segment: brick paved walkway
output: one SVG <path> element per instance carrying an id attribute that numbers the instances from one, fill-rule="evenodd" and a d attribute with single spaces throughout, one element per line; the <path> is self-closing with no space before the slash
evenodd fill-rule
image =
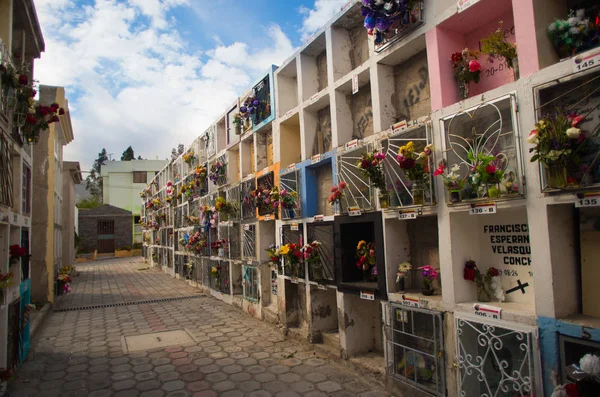
<path id="1" fill-rule="evenodd" d="M 238 396 L 264 397 L 273 396 L 364 396 L 383 397 L 389 394 L 344 367 L 318 355 L 303 344 L 282 337 L 275 327 L 250 317 L 236 308 L 209 297 L 203 296 L 195 299 L 51 313 L 37 333 L 30 356 L 9 386 L 10 397 L 32 396 L 87 396 L 92 397 L 115 396 L 133 397 Z M 198 290 L 152 269 L 139 271 L 143 264 L 130 259 L 103 262 L 79 267 L 82 274 L 74 279 L 74 293 L 62 302 L 61 308 L 99 302 L 110 303 L 127 300 L 140 300 L 198 294 Z M 121 337 L 168 330 L 186 329 L 196 340 L 188 345 L 124 354 Z"/>

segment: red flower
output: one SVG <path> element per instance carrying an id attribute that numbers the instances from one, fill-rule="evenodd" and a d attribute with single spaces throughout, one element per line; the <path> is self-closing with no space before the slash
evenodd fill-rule
<path id="1" fill-rule="evenodd" d="M 580 124 L 579 123 L 583 121 L 585 117 L 580 115 L 572 118 L 572 127 L 576 127 Z"/>
<path id="2" fill-rule="evenodd" d="M 465 268 L 464 271 L 464 275 L 463 275 L 465 280 L 474 282 L 475 278 L 475 271 L 476 270 L 472 269 Z"/>
<path id="3" fill-rule="evenodd" d="M 31 96 L 32 98 L 36 96 L 37 92 L 35 89 L 31 91 Z"/>
<path id="4" fill-rule="evenodd" d="M 373 167 L 375 167 L 379 164 L 378 160 L 373 160 L 371 164 L 372 164 Z"/>
<path id="5" fill-rule="evenodd" d="M 481 66 L 478 61 L 474 60 L 471 60 L 469 63 L 469 71 L 473 73 L 480 71 L 481 67 Z"/>
<path id="6" fill-rule="evenodd" d="M 366 262 L 366 258 L 364 255 L 359 258 L 359 262 L 361 265 L 365 263 Z"/>
<path id="7" fill-rule="evenodd" d="M 55 112 L 61 107 L 56 103 L 52 103 L 50 106 L 51 109 Z"/>
<path id="8" fill-rule="evenodd" d="M 59 115 L 63 115 L 65 114 L 65 110 L 62 108 L 60 108 L 58 113 Z"/>
<path id="9" fill-rule="evenodd" d="M 451 61 L 456 64 L 457 63 L 461 62 L 463 58 L 461 52 L 456 52 L 451 55 Z"/>
<path id="10" fill-rule="evenodd" d="M 28 78 L 25 74 L 21 74 L 19 77 L 19 83 L 22 85 L 27 85 L 28 83 Z"/>
<path id="11" fill-rule="evenodd" d="M 339 188 L 341 189 L 345 189 L 347 187 L 347 183 L 344 181 L 343 181 L 339 183 Z"/>
<path id="12" fill-rule="evenodd" d="M 38 112 L 42 115 L 44 116 L 51 112 L 51 109 L 49 107 L 40 105 L 38 108 Z"/>
<path id="13" fill-rule="evenodd" d="M 56 122 L 60 121 L 59 117 L 56 115 L 54 115 L 50 121 L 52 122 Z"/>
<path id="14" fill-rule="evenodd" d="M 564 389 L 568 396 L 569 397 L 579 397 L 581 396 L 579 392 L 576 384 L 569 383 L 564 386 Z"/>
<path id="15" fill-rule="evenodd" d="M 301 251 L 296 251 L 293 253 L 298 259 L 302 259 L 303 255 Z"/>
<path id="16" fill-rule="evenodd" d="M 32 114 L 28 114 L 26 118 L 26 122 L 29 124 L 34 125 L 38 123 L 38 119 Z"/>
<path id="17" fill-rule="evenodd" d="M 445 170 L 445 166 L 442 163 L 434 172 L 434 176 L 438 176 L 443 174 Z"/>
<path id="18" fill-rule="evenodd" d="M 332 193 L 337 191 L 338 189 L 338 187 L 337 186 L 333 186 L 330 190 L 331 193 L 332 191 Z"/>
<path id="19" fill-rule="evenodd" d="M 487 271 L 488 275 L 495 277 L 499 276 L 499 270 L 494 267 L 490 267 Z"/>
<path id="20" fill-rule="evenodd" d="M 362 160 L 361 164 L 361 168 L 366 169 L 368 169 L 371 163 L 367 160 Z"/>
<path id="21" fill-rule="evenodd" d="M 415 164 L 415 160 L 410 158 L 403 157 L 399 164 L 402 169 L 410 169 L 414 168 Z"/>
<path id="22" fill-rule="evenodd" d="M 487 174 L 494 174 L 496 171 L 496 167 L 493 165 L 491 164 L 487 166 L 485 170 Z"/>

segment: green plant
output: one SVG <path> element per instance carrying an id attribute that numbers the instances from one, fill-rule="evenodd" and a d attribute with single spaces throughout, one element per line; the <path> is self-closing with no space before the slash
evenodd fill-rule
<path id="1" fill-rule="evenodd" d="M 509 68 L 513 68 L 513 60 L 517 58 L 517 54 L 516 45 L 514 45 L 505 40 L 503 32 L 503 22 L 499 20 L 499 28 L 486 37 L 481 40 L 481 49 L 483 53 L 488 53 L 490 57 L 497 58 L 503 58 L 506 62 Z"/>
<path id="2" fill-rule="evenodd" d="M 103 205 L 102 199 L 98 196 L 90 196 L 90 197 L 79 200 L 76 205 L 78 209 L 91 209 L 96 208 L 102 205 Z"/>
<path id="3" fill-rule="evenodd" d="M 140 242 L 136 242 L 134 243 L 133 244 L 133 249 L 137 250 L 142 249 L 142 243 Z"/>

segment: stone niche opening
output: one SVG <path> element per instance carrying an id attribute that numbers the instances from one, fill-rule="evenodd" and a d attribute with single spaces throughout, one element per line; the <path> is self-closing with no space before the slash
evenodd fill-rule
<path id="1" fill-rule="evenodd" d="M 241 171 L 241 177 L 245 178 L 250 175 L 255 173 L 255 148 L 254 137 L 253 135 L 249 135 L 242 140 L 240 144 Z"/>
<path id="2" fill-rule="evenodd" d="M 377 299 L 373 301 L 362 299 L 358 296 L 351 294 L 338 294 L 338 314 L 340 334 L 340 342 L 342 349 L 342 356 L 346 358 L 358 358 L 363 364 L 385 371 L 382 314 L 381 301 Z"/>
<path id="3" fill-rule="evenodd" d="M 379 97 L 382 113 L 382 128 L 386 128 L 401 120 L 415 120 L 421 117 L 428 116 L 431 112 L 431 104 L 427 56 L 425 49 L 421 49 L 418 53 L 407 59 L 390 56 L 377 65 L 380 92 Z"/>
<path id="4" fill-rule="evenodd" d="M 316 102 L 305 108 L 303 115 L 303 126 L 305 137 L 305 149 L 306 157 L 309 158 L 313 156 L 331 151 L 333 147 L 331 123 L 331 111 L 329 95 L 325 95 Z"/>
<path id="5" fill-rule="evenodd" d="M 256 160 L 256 169 L 261 170 L 269 166 L 273 165 L 273 136 L 271 127 L 266 129 L 262 129 L 255 134 Z"/>
<path id="6" fill-rule="evenodd" d="M 282 117 L 288 111 L 298 106 L 298 75 L 296 58 L 295 58 L 286 65 L 282 66 L 276 73 L 276 79 L 278 86 L 277 105 L 278 117 Z"/>
<path id="7" fill-rule="evenodd" d="M 353 6 L 341 17 L 333 24 L 331 29 L 333 70 L 334 82 L 345 76 L 368 60 L 370 55 L 369 41 L 367 32 L 363 25 L 364 18 L 362 17 L 360 3 Z"/>
<path id="8" fill-rule="evenodd" d="M 310 313 L 311 322 L 310 327 L 310 332 L 313 343 L 323 343 L 338 348 L 339 344 L 338 310 L 337 309 L 337 293 L 335 289 L 331 288 L 321 289 L 311 284 L 310 289 L 310 298 L 311 302 Z"/>
<path id="9" fill-rule="evenodd" d="M 293 164 L 300 162 L 302 157 L 299 115 L 296 113 L 291 117 L 280 123 L 280 155 L 281 169 Z"/>
<path id="10" fill-rule="evenodd" d="M 399 300 L 400 296 L 391 296 L 399 291 L 399 286 L 396 281 L 398 265 L 404 262 L 409 262 L 413 268 L 405 278 L 405 292 L 415 295 L 419 295 L 423 282 L 421 273 L 417 267 L 428 265 L 440 269 L 438 234 L 438 219 L 436 215 L 430 216 L 421 216 L 411 220 L 385 219 L 385 231 L 386 241 L 391 242 L 386 247 L 385 257 L 387 266 L 386 272 L 387 278 L 387 288 L 390 294 L 390 300 Z M 440 297 L 441 283 L 437 279 L 433 284 L 436 294 L 430 298 Z"/>
<path id="11" fill-rule="evenodd" d="M 291 280 L 285 279 L 285 302 L 286 324 L 287 328 L 295 328 L 306 329 L 308 328 L 306 300 L 306 284 L 302 282 L 292 282 Z"/>
<path id="12" fill-rule="evenodd" d="M 316 215 L 334 215 L 334 206 L 330 205 L 328 201 L 330 190 L 333 185 L 333 177 L 331 159 L 326 160 L 313 166 L 308 166 L 306 170 L 306 208 L 304 216 L 310 217 Z"/>
<path id="13" fill-rule="evenodd" d="M 361 139 L 374 135 L 372 97 L 369 71 L 366 70 L 358 75 L 358 92 L 353 94 L 351 79 L 338 87 L 335 92 L 336 106 L 336 117 L 338 129 L 338 140 L 337 145 L 341 146 L 347 142 L 356 139 Z"/>
<path id="14" fill-rule="evenodd" d="M 380 212 L 372 212 L 357 216 L 335 216 L 335 246 L 336 278 L 339 291 L 360 294 L 367 292 L 376 297 L 386 297 L 385 264 L 382 222 Z M 365 272 L 356 265 L 356 255 L 357 245 L 363 239 L 367 244 L 371 242 L 375 243 L 376 264 L 372 267 L 376 271 Z"/>
<path id="15" fill-rule="evenodd" d="M 307 101 L 315 94 L 325 89 L 328 85 L 328 78 L 327 57 L 325 33 L 323 32 L 306 47 L 300 54 L 300 59 L 302 78 L 302 102 Z"/>

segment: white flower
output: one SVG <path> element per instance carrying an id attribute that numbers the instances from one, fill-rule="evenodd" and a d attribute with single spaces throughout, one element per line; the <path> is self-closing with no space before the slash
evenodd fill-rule
<path id="1" fill-rule="evenodd" d="M 581 370 L 585 372 L 590 376 L 595 378 L 595 380 L 600 380 L 600 357 L 592 354 L 587 354 L 580 359 L 580 366 Z"/>
<path id="2" fill-rule="evenodd" d="M 554 23 L 551 23 L 548 27 L 548 32 L 554 32 L 556 29 L 557 28 L 556 23 L 552 22 Z"/>
<path id="3" fill-rule="evenodd" d="M 551 396 L 552 397 L 568 397 L 568 395 L 566 391 L 565 390 L 563 385 L 558 385 L 554 390 Z"/>
<path id="4" fill-rule="evenodd" d="M 526 139 L 527 143 L 532 144 L 538 144 L 539 140 L 537 130 L 534 134 L 533 130 L 532 132 Z"/>
<path id="5" fill-rule="evenodd" d="M 490 282 L 490 286 L 496 299 L 502 303 L 505 299 L 504 291 L 502 290 L 501 283 L 499 277 L 492 277 L 491 281 Z"/>
<path id="6" fill-rule="evenodd" d="M 575 26 L 579 23 L 580 19 L 576 17 L 572 17 L 567 20 L 570 26 Z"/>
<path id="7" fill-rule="evenodd" d="M 571 139 L 575 139 L 579 137 L 581 133 L 581 130 L 578 128 L 572 127 L 568 129 L 567 128 L 566 135 Z"/>
<path id="8" fill-rule="evenodd" d="M 581 9 L 577 10 L 575 14 L 577 18 L 583 19 L 584 17 L 585 19 L 585 9 Z"/>
<path id="9" fill-rule="evenodd" d="M 580 33 L 580 29 L 577 27 L 571 27 L 569 30 L 570 34 L 575 35 L 579 34 Z"/>

